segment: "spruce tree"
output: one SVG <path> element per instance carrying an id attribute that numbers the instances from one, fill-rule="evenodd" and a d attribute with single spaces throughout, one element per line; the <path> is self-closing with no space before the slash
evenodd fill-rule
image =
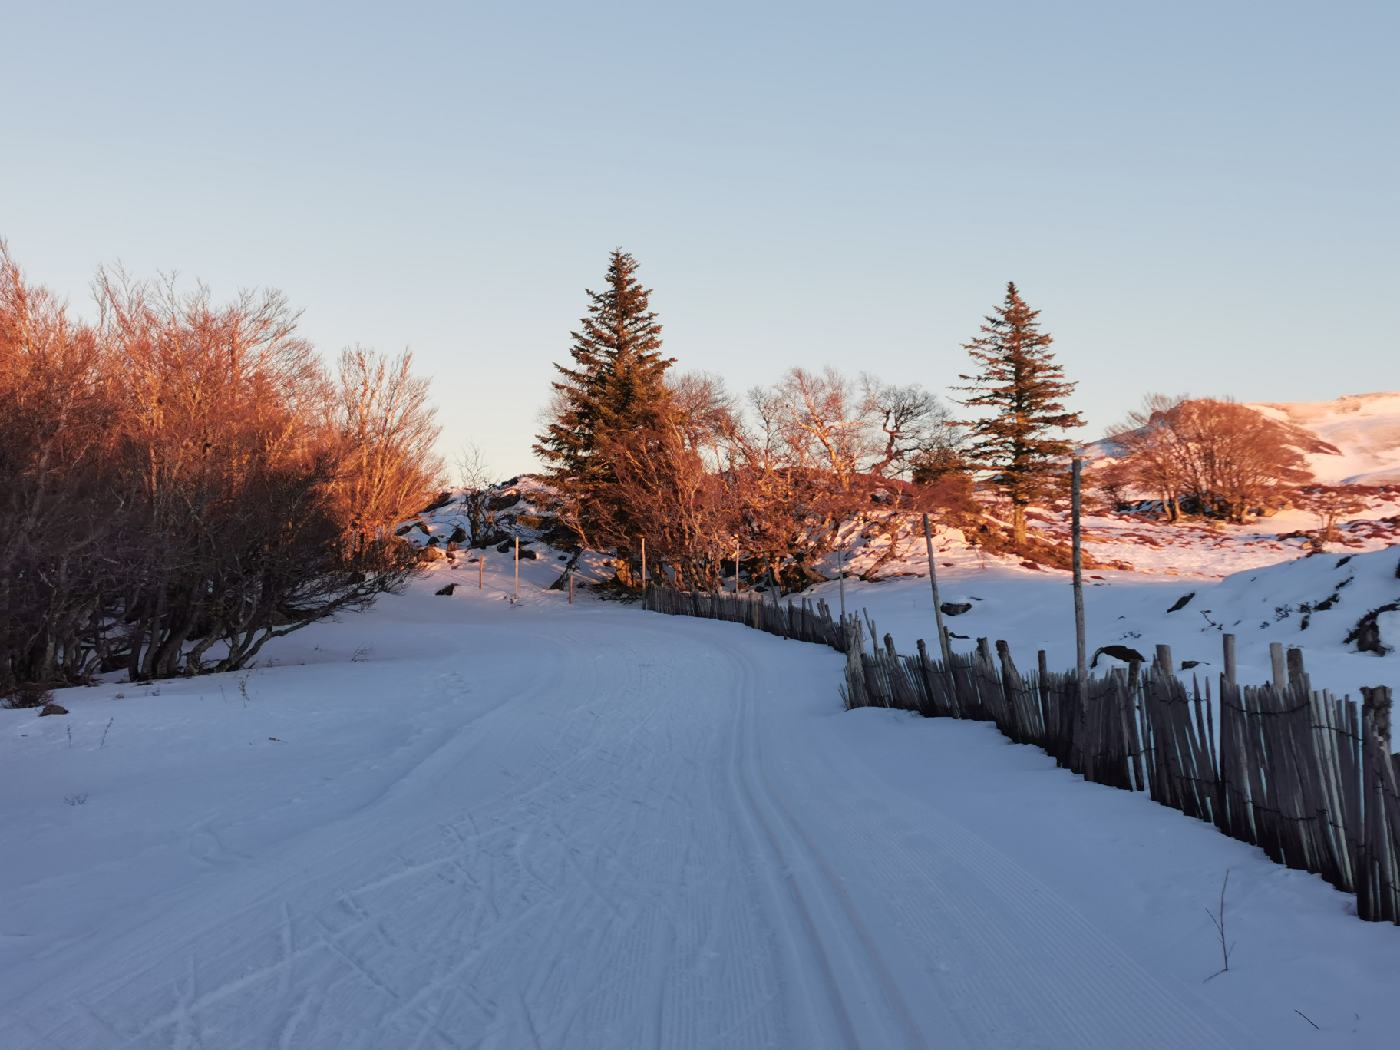
<path id="1" fill-rule="evenodd" d="M 981 327 L 978 335 L 964 346 L 978 366 L 976 375 L 959 375 L 969 385 L 956 388 L 967 395 L 960 403 L 975 410 L 989 410 L 992 414 L 965 422 L 969 430 L 968 457 L 1012 504 L 1014 545 L 1023 547 L 1026 537 L 1026 507 L 1037 499 L 1052 494 L 1061 482 L 1073 447 L 1062 431 L 1084 425 L 1081 415 L 1067 410 L 1064 403 L 1078 384 L 1068 382 L 1050 350 L 1052 337 L 1038 328 L 1039 311 L 1032 310 L 1021 297 L 1014 283 L 1009 283 L 1004 301 Z"/>
<path id="2" fill-rule="evenodd" d="M 585 546 L 608 541 L 627 547 L 629 514 L 619 495 L 610 453 L 623 443 L 645 440 L 669 417 L 670 396 L 663 378 L 673 359 L 661 356 L 661 325 L 649 307 L 650 290 L 639 285 L 636 259 L 617 248 L 611 253 L 604 291 L 587 291 L 590 302 L 578 330 L 571 333 L 570 364 L 555 364 L 561 378 L 552 384 L 556 393 L 553 415 L 533 449 L 548 467 L 547 477 L 563 499 L 565 516 Z"/>

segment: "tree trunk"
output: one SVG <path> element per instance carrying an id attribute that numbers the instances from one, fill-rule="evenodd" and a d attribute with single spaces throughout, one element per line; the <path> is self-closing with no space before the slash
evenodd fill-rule
<path id="1" fill-rule="evenodd" d="M 1025 546 L 1027 535 L 1026 515 L 1025 506 L 1018 504 L 1013 504 L 1013 545 L 1019 551 Z"/>

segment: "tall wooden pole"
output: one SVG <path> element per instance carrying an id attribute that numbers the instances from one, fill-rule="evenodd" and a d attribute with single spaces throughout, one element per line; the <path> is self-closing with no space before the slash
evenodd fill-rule
<path id="1" fill-rule="evenodd" d="M 514 585 L 514 597 L 517 601 L 519 597 L 519 565 L 520 541 L 519 536 L 515 537 L 514 552 L 514 572 L 515 576 Z"/>
<path id="2" fill-rule="evenodd" d="M 735 592 L 737 597 L 740 591 L 740 549 L 737 543 L 734 558 L 735 574 Z"/>
<path id="3" fill-rule="evenodd" d="M 931 537 L 931 528 L 928 514 L 924 513 L 922 518 L 933 603 L 940 650 L 945 665 L 951 665 L 950 644 L 944 624 L 939 589 L 937 581 L 935 560 Z"/>
<path id="4" fill-rule="evenodd" d="M 479 590 L 484 589 L 484 555 L 478 559 L 479 577 Z"/>
<path id="5" fill-rule="evenodd" d="M 646 594 L 647 584 L 647 561 L 646 540 L 643 536 L 641 539 L 641 583 L 643 594 Z"/>
<path id="6" fill-rule="evenodd" d="M 844 548 L 838 547 L 837 553 L 838 561 L 839 594 L 840 602 L 840 616 L 842 624 L 844 625 L 846 617 L 845 584 L 844 555 Z"/>
<path id="7" fill-rule="evenodd" d="M 1077 454 L 1072 460 L 1072 558 L 1078 689 L 1081 706 L 1087 699 L 1087 669 L 1082 572 L 1082 529 L 1081 518 L 1082 460 Z"/>
<path id="8" fill-rule="evenodd" d="M 572 569 L 568 569 L 568 603 L 573 605 L 574 595 L 574 575 Z"/>

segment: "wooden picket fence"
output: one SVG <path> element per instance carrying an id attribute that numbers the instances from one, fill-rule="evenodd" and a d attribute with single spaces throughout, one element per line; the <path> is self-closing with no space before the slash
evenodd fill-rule
<path id="1" fill-rule="evenodd" d="M 651 584 L 645 592 L 643 598 L 646 609 L 662 613 L 736 622 L 785 638 L 826 645 L 840 651 L 845 651 L 842 630 L 824 601 L 779 602 L 776 598 L 769 600 L 756 591 L 747 594 L 689 591 Z"/>
<path id="2" fill-rule="evenodd" d="M 1391 754 L 1390 689 L 1364 689 L 1361 703 L 1311 687 L 1298 650 L 1289 651 L 1288 676 L 1259 686 L 1240 685 L 1222 674 L 1215 703 L 1209 685 L 1176 677 L 1168 649 L 1160 646 L 1150 666 L 1132 665 L 1087 678 L 1081 693 L 1077 674 L 1050 672 L 1041 651 L 1034 671 L 1020 671 L 1007 644 L 979 639 L 975 651 L 935 658 L 921 639 L 914 654 L 898 654 L 888 633 L 881 640 L 871 618 L 834 619 L 823 601 L 782 602 L 760 595 L 708 594 L 651 586 L 643 602 L 655 612 L 733 621 L 786 638 L 823 644 L 847 654 L 843 698 L 848 708 L 883 707 L 915 711 L 925 716 L 990 721 L 1012 741 L 1041 747 L 1060 765 L 1095 783 L 1147 793 L 1154 801 L 1215 825 L 1224 834 L 1258 846 L 1277 863 L 1318 874 L 1342 891 L 1355 894 L 1361 919 L 1400 923 L 1400 755 Z M 1227 667 L 1233 667 L 1233 638 L 1226 636 Z"/>

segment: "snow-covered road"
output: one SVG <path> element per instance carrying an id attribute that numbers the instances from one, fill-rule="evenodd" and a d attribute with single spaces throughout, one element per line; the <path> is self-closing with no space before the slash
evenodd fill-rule
<path id="1" fill-rule="evenodd" d="M 1101 1047 L 1379 1046 L 1378 1033 L 1394 1031 L 1394 1007 L 1373 997 L 1400 962 L 1400 930 L 1366 926 L 1343 914 L 1340 894 L 1142 799 L 1079 783 L 1032 750 L 1008 746 L 987 727 L 923 722 L 895 712 L 840 712 L 838 656 L 729 625 L 672 619 L 591 601 L 570 608 L 545 595 L 516 608 L 473 591 L 444 600 L 422 585 L 357 620 L 304 632 L 285 667 L 174 684 L 157 695 L 109 699 L 118 686 L 68 693 L 69 723 L 5 712 L 0 801 L 5 853 L 0 911 L 0 1047 L 284 1048 Z M 1237 956 L 1219 979 L 1214 933 L 1202 913 L 1231 867 Z"/>

